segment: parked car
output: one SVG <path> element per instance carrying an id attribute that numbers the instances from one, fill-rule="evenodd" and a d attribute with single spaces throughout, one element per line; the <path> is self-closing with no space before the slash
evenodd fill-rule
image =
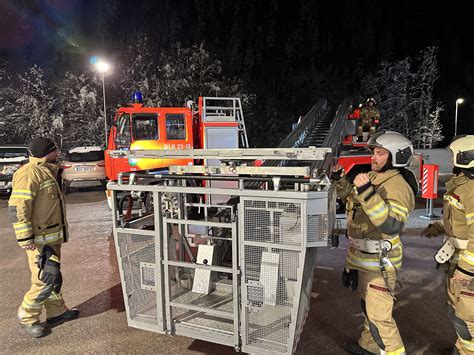
<path id="1" fill-rule="evenodd" d="M 10 194 L 12 189 L 12 179 L 14 172 L 29 161 L 29 152 L 27 147 L 19 145 L 4 145 L 0 147 L 0 194 Z"/>
<path id="2" fill-rule="evenodd" d="M 79 185 L 83 186 L 82 182 L 100 182 L 104 187 L 107 182 L 105 170 L 104 152 L 99 146 L 87 146 L 85 147 L 79 147 L 69 150 L 66 154 L 61 164 L 62 170 L 62 179 L 64 192 L 69 192 L 71 186 L 74 187 Z"/>

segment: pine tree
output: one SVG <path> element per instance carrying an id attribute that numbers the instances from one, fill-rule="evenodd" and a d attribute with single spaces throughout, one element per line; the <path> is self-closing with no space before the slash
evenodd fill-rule
<path id="1" fill-rule="evenodd" d="M 78 75 L 70 72 L 66 72 L 64 77 L 56 84 L 55 88 L 57 100 L 56 112 L 56 116 L 61 118 L 63 130 L 61 138 L 61 144 L 63 148 L 68 149 L 79 146 L 100 145 L 104 143 L 104 118 L 102 110 L 102 101 L 98 100 L 100 85 L 92 75 L 85 73 Z"/>
<path id="2" fill-rule="evenodd" d="M 18 75 L 18 86 L 14 91 L 16 111 L 10 114 L 9 119 L 12 120 L 17 128 L 14 140 L 19 143 L 27 143 L 33 138 L 40 136 L 44 136 L 49 137 L 57 141 L 62 136 L 62 130 L 61 117 L 54 113 L 53 109 L 56 100 L 51 90 L 51 87 L 46 78 L 43 69 L 35 65 L 22 74 Z"/>
<path id="3" fill-rule="evenodd" d="M 122 101 L 128 102 L 132 93 L 137 90 L 141 92 L 144 98 L 144 104 L 150 106 L 155 106 L 159 104 L 159 98 L 155 95 L 154 84 L 157 79 L 157 70 L 156 49 L 146 34 L 140 33 L 129 39 L 130 43 L 127 48 L 121 61 L 122 65 L 118 67 L 119 86 Z"/>
<path id="4" fill-rule="evenodd" d="M 375 97 L 378 102 L 382 117 L 381 122 L 382 128 L 397 131 L 403 134 L 411 140 L 416 148 L 424 146 L 434 147 L 443 138 L 441 134 L 442 127 L 440 121 L 439 116 L 443 109 L 441 102 L 434 104 L 433 89 L 438 76 L 437 57 L 437 47 L 427 47 L 415 59 L 407 58 L 393 62 L 382 62 L 377 72 L 369 75 L 362 80 L 362 97 Z"/>

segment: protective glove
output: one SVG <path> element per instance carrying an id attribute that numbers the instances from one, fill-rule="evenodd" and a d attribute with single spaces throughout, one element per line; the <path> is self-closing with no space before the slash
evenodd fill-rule
<path id="1" fill-rule="evenodd" d="M 438 236 L 444 233 L 444 229 L 442 225 L 438 223 L 432 223 L 434 224 L 429 224 L 426 228 L 422 230 L 421 235 L 422 236 L 427 237 L 429 238 Z"/>
<path id="2" fill-rule="evenodd" d="M 352 270 L 347 270 L 345 267 L 342 274 L 342 283 L 347 289 L 350 286 L 353 292 L 357 289 L 358 283 L 358 271 L 356 270 L 350 269 Z"/>
<path id="3" fill-rule="evenodd" d="M 60 280 L 62 284 L 62 276 L 60 270 L 60 263 L 59 259 L 50 246 L 45 245 L 42 250 L 42 251 L 38 257 L 38 266 L 39 270 L 38 277 L 44 284 L 57 285 Z"/>

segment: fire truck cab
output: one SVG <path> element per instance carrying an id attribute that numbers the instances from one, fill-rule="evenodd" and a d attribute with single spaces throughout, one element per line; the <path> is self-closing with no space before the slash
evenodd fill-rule
<path id="1" fill-rule="evenodd" d="M 133 97 L 133 103 L 128 106 L 120 107 L 116 112 L 113 125 L 108 138 L 108 144 L 105 156 L 107 177 L 112 181 L 116 181 L 120 172 L 153 171 L 166 171 L 170 165 L 194 165 L 193 159 L 110 158 L 109 150 L 176 150 L 198 148 L 208 149 L 217 148 L 239 148 L 239 142 L 241 147 L 248 147 L 248 144 L 240 99 L 236 98 L 219 98 L 199 97 L 197 110 L 193 102 L 188 102 L 185 107 L 145 107 L 142 103 L 141 94 L 135 93 Z"/>

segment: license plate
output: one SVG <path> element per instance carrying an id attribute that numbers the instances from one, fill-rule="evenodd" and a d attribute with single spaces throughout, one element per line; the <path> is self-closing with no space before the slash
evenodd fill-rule
<path id="1" fill-rule="evenodd" d="M 77 166 L 76 169 L 77 172 L 80 172 L 93 171 L 94 167 L 92 166 Z"/>

